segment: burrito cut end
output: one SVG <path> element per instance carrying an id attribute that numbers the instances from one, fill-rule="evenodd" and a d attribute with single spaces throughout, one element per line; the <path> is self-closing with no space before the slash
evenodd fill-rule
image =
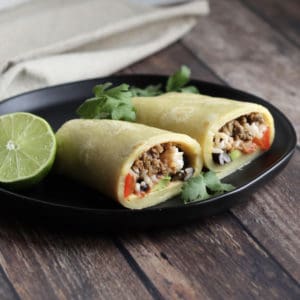
<path id="1" fill-rule="evenodd" d="M 126 164 L 128 168 L 124 168 L 124 173 L 120 182 L 119 195 L 119 200 L 121 204 L 129 208 L 139 209 L 155 205 L 164 201 L 175 195 L 180 193 L 182 183 L 195 175 L 199 174 L 202 164 L 199 159 L 200 148 L 199 144 L 191 139 L 188 144 L 181 141 L 167 141 L 154 145 L 137 153 L 133 162 Z M 190 141 L 193 141 L 193 147 L 191 147 Z M 181 135 L 189 140 L 189 137 Z"/>
<path id="2" fill-rule="evenodd" d="M 199 158 L 200 146 L 195 140 L 192 148 L 190 144 L 176 141 L 158 143 L 138 154 L 127 171 L 123 174 L 120 184 L 120 190 L 119 201 L 126 207 L 138 209 L 154 205 L 163 201 L 179 193 L 183 182 L 187 180 L 196 174 L 197 175 L 202 167 Z"/>
<path id="3" fill-rule="evenodd" d="M 215 126 L 210 135 L 207 134 L 206 147 L 213 150 L 210 151 L 205 150 L 205 159 L 207 167 L 219 173 L 220 177 L 224 177 L 251 161 L 262 153 L 270 149 L 274 138 L 274 123 L 273 118 L 267 109 L 259 105 L 254 104 L 249 106 L 248 111 L 241 113 L 235 111 L 235 117 L 228 116 L 216 124 L 220 125 L 219 129 Z"/>

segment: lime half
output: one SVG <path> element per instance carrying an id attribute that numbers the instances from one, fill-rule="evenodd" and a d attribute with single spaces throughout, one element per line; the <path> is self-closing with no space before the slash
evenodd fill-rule
<path id="1" fill-rule="evenodd" d="M 35 115 L 28 113 L 19 112 L 0 116 L 0 184 L 5 187 L 13 189 L 24 188 L 29 187 L 41 181 L 47 174 L 50 170 L 54 162 L 56 150 L 56 140 L 52 129 L 48 123 L 43 119 Z"/>

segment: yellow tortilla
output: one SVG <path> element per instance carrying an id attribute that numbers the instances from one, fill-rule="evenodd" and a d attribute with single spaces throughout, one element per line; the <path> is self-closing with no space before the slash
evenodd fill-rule
<path id="1" fill-rule="evenodd" d="M 137 122 L 164 129 L 186 134 L 197 140 L 200 144 L 202 149 L 201 153 L 204 165 L 209 169 L 216 172 L 220 178 L 222 178 L 248 163 L 262 153 L 259 149 L 255 152 L 247 155 L 243 155 L 239 158 L 225 165 L 219 165 L 215 163 L 212 158 L 213 138 L 216 132 L 224 125 L 228 122 L 241 116 L 254 112 L 262 113 L 271 132 L 270 137 L 270 142 L 272 143 L 275 131 L 273 118 L 269 111 L 264 107 L 260 105 L 252 103 L 237 101 L 221 98 L 210 97 L 205 95 L 201 95 L 181 93 L 169 93 L 155 97 L 139 97 L 133 98 L 133 102 L 137 115 Z"/>
<path id="2" fill-rule="evenodd" d="M 198 175 L 202 168 L 202 163 L 200 157 L 200 146 L 195 140 L 186 135 L 171 132 L 139 124 L 121 121 L 107 120 L 90 120 L 76 119 L 67 122 L 59 129 L 56 135 L 57 139 L 57 146 L 56 167 L 59 172 L 84 183 L 98 190 L 103 194 L 116 200 L 124 206 L 133 209 L 139 209 L 155 205 L 166 200 L 175 195 L 180 193 L 182 185 L 182 181 L 176 181 L 172 182 L 164 189 L 154 192 L 150 192 L 141 198 L 133 194 L 124 199 L 124 181 L 134 161 L 144 152 L 148 150 L 155 145 L 168 142 L 173 142 L 180 147 L 188 159 L 190 165 L 195 171 L 194 175 Z"/>

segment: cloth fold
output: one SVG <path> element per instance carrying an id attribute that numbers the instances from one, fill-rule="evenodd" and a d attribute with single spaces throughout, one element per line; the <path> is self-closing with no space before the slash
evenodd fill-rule
<path id="1" fill-rule="evenodd" d="M 198 16 L 207 14 L 209 10 L 207 0 L 201 0 L 171 7 L 158 8 L 132 3 L 127 0 L 89 0 L 85 1 L 75 0 L 59 0 L 45 1 L 33 0 L 0 13 L 0 38 L 4 42 L 0 50 L 0 99 L 41 87 L 89 78 L 106 76 L 123 68 L 165 47 L 178 39 L 192 28 L 196 23 Z"/>

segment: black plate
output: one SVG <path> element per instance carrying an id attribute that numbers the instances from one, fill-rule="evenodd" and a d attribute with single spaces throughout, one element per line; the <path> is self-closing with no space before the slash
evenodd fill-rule
<path id="1" fill-rule="evenodd" d="M 270 150 L 247 166 L 227 177 L 224 181 L 232 184 L 237 187 L 234 191 L 200 202 L 184 205 L 179 198 L 175 198 L 155 207 L 141 210 L 129 210 L 120 206 L 115 202 L 100 195 L 95 191 L 68 180 L 51 174 L 40 184 L 31 190 L 15 193 L 4 189 L 0 189 L 2 201 L 2 206 L 14 213 L 20 213 L 24 216 L 31 218 L 50 221 L 54 224 L 59 221 L 72 225 L 97 225 L 103 229 L 122 228 L 141 228 L 182 223 L 224 211 L 240 201 L 246 201 L 252 189 L 257 188 L 258 184 L 275 175 L 290 159 L 296 145 L 296 136 L 294 128 L 286 117 L 277 109 L 269 103 L 253 95 L 231 88 L 201 81 L 192 81 L 192 84 L 197 86 L 202 94 L 258 103 L 267 107 L 271 112 L 275 120 L 276 134 L 275 140 Z M 166 76 L 138 75 L 131 75 L 127 76 L 117 76 L 77 82 L 38 90 L 17 96 L 0 103 L 0 114 L 4 114 L 19 111 L 27 111 L 41 116 L 48 120 L 55 130 L 68 119 L 75 118 L 75 110 L 82 101 L 91 96 L 91 92 L 94 85 L 108 81 L 114 84 L 126 83 L 141 87 L 151 84 L 166 83 Z"/>

